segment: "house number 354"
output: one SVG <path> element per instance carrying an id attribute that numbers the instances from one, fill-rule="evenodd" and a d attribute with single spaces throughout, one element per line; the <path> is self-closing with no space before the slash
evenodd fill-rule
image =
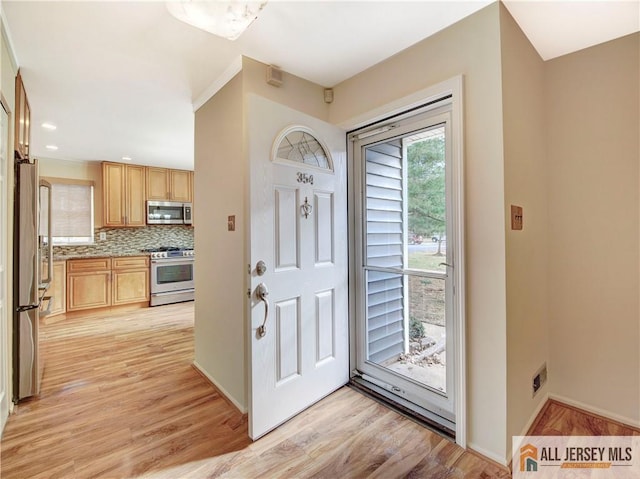
<path id="1" fill-rule="evenodd" d="M 298 183 L 309 184 L 313 185 L 314 181 L 313 175 L 307 174 L 308 173 L 297 172 L 297 181 Z"/>

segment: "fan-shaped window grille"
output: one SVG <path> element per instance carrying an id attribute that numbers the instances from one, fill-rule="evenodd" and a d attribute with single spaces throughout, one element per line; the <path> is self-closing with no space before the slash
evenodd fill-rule
<path id="1" fill-rule="evenodd" d="M 284 132 L 280 136 L 281 139 L 277 145 L 275 153 L 276 160 L 285 160 L 324 169 L 332 170 L 332 166 L 329 154 L 318 139 L 309 131 L 300 127 L 295 127 Z"/>

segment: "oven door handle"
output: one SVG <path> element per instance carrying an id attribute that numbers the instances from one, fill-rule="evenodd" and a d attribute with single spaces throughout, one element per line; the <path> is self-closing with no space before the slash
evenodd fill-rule
<path id="1" fill-rule="evenodd" d="M 163 258 L 165 259 L 161 259 L 155 260 L 157 259 L 152 259 L 151 262 L 153 264 L 160 265 L 164 264 L 168 265 L 178 262 L 173 259 Z M 176 258 L 174 259 L 178 259 L 182 260 L 182 258 Z"/>

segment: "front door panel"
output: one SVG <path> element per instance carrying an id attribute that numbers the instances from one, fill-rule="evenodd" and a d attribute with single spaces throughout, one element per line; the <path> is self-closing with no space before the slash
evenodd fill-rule
<path id="1" fill-rule="evenodd" d="M 348 335 L 346 169 L 345 134 L 340 129 L 291 109 L 256 96 L 250 96 L 248 113 L 250 178 L 250 260 L 251 268 L 250 291 L 250 392 L 249 411 L 250 435 L 254 440 L 348 382 Z M 329 151 L 329 165 L 319 162 L 314 166 L 292 159 L 295 152 L 284 153 L 274 148 L 274 142 L 281 132 L 291 125 L 301 125 L 313 132 Z M 264 302 L 259 298 L 256 291 L 261 282 L 269 290 Z M 255 267 L 260 259 L 266 263 L 266 271 L 260 276 Z M 264 336 L 259 332 L 264 323 Z"/>

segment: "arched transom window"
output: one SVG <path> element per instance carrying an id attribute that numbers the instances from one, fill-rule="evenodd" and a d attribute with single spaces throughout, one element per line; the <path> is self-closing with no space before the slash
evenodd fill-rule
<path id="1" fill-rule="evenodd" d="M 331 159 L 327 149 L 323 146 L 322 142 L 318 140 L 312 131 L 304 127 L 297 126 L 288 128 L 281 133 L 276 140 L 274 151 L 274 161 L 279 161 L 284 160 L 288 162 L 300 163 L 318 168 L 329 170 L 333 170 Z"/>

